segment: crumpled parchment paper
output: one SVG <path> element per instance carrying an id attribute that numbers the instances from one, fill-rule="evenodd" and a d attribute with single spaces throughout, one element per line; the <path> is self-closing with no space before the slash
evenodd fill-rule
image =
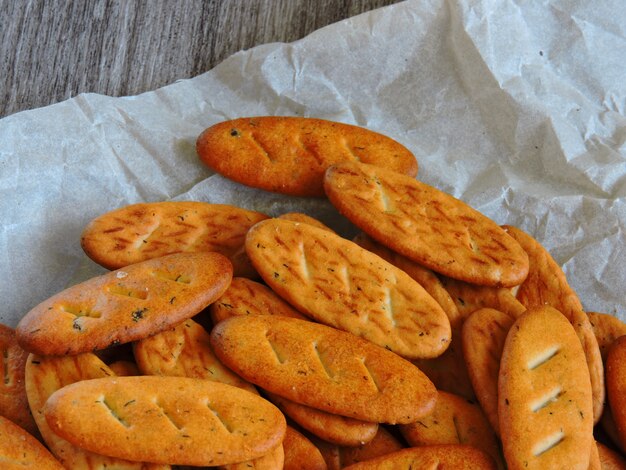
<path id="1" fill-rule="evenodd" d="M 87 221 L 109 210 L 134 202 L 184 199 L 235 204 L 275 215 L 295 209 L 309 213 L 342 230 L 349 230 L 326 201 L 290 198 L 242 187 L 210 172 L 195 155 L 195 139 L 203 129 L 221 120 L 254 115 L 295 115 L 324 118 L 364 126 L 395 138 L 415 153 L 421 167 L 417 178 L 453 194 L 502 224 L 515 224 L 535 236 L 561 264 L 587 310 L 609 312 L 626 320 L 626 304 L 623 293 L 626 282 L 626 21 L 626 3 L 621 0 L 533 2 L 515 1 L 415 0 L 380 9 L 328 26 L 295 43 L 264 45 L 236 54 L 209 72 L 139 96 L 119 98 L 85 94 L 46 108 L 19 113 L 0 120 L 0 322 L 13 326 L 30 308 L 69 285 L 103 272 L 82 253 L 78 238 Z"/>

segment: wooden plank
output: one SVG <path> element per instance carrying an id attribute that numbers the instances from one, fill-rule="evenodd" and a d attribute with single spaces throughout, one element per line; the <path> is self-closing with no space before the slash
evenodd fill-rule
<path id="1" fill-rule="evenodd" d="M 210 69 L 235 52 L 265 43 L 294 41 L 326 25 L 369 10 L 394 3 L 399 0 L 152 0 L 148 1 L 114 0 L 0 0 L 0 65 L 6 79 L 0 88 L 0 117 L 22 110 L 43 106 L 69 98 L 82 92 L 94 92 L 115 96 L 132 95 L 158 88 L 179 79 L 193 77 Z"/>

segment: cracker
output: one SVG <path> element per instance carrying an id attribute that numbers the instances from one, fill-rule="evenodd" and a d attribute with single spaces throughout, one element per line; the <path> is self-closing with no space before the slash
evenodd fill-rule
<path id="1" fill-rule="evenodd" d="M 37 438 L 39 433 L 28 404 L 25 387 L 25 366 L 28 354 L 18 345 L 14 329 L 0 323 L 0 416 L 7 418 Z"/>
<path id="2" fill-rule="evenodd" d="M 493 221 L 454 197 L 405 175 L 364 163 L 350 162 L 335 165 L 327 170 L 324 183 L 327 195 L 333 205 L 346 217 L 374 239 L 437 273 L 476 284 L 508 287 L 517 285 L 525 279 L 528 271 L 528 257 L 520 245 Z"/>
<path id="3" fill-rule="evenodd" d="M 86 254 L 95 262 L 109 269 L 118 269 L 128 265 L 178 252 L 218 252 L 229 258 L 233 263 L 235 275 L 257 277 L 242 249 L 246 231 L 258 221 L 268 218 L 265 214 L 236 207 L 237 206 L 190 201 L 140 203 L 123 207 L 101 215 L 93 220 L 85 227 L 81 236 L 81 245 Z"/>
<path id="4" fill-rule="evenodd" d="M 307 319 L 293 307 L 265 285 L 246 278 L 234 277 L 227 290 L 213 303 L 209 306 L 209 313 L 214 324 L 232 316 L 240 315 L 259 314 L 279 315 L 303 319 Z"/>
<path id="5" fill-rule="evenodd" d="M 221 465 L 240 462 L 263 456 L 281 444 L 285 433 L 285 420 L 279 410 L 259 396 L 232 386 L 200 379 L 173 377 L 144 376 L 140 377 L 114 377 L 81 381 L 62 388 L 49 397 L 44 408 L 46 420 L 53 431 L 73 444 L 94 452 L 130 460 L 198 466 Z"/>
<path id="6" fill-rule="evenodd" d="M 340 447 L 338 452 L 340 458 L 341 466 L 344 467 L 360 462 L 369 460 L 402 450 L 404 446 L 401 441 L 392 435 L 384 426 L 379 426 L 378 430 L 375 436 L 370 442 L 354 447 Z"/>
<path id="7" fill-rule="evenodd" d="M 287 426 L 283 444 L 285 451 L 285 461 L 284 470 L 327 470 L 327 466 L 322 455 L 317 447 L 306 437 L 291 426 Z"/>
<path id="8" fill-rule="evenodd" d="M 502 312 L 514 318 L 516 318 L 526 311 L 526 307 L 520 302 L 508 288 L 487 286 L 481 286 L 464 282 L 449 278 L 442 278 L 442 284 L 455 302 L 461 318 L 461 323 L 476 311 L 483 308 L 491 308 Z"/>
<path id="9" fill-rule="evenodd" d="M 216 354 L 224 364 L 244 378 L 266 390 L 299 403 L 329 412 L 370 422 L 403 423 L 413 422 L 431 411 L 435 403 L 436 391 L 433 385 L 417 367 L 393 353 L 355 336 L 323 325 L 286 317 L 258 315 L 231 318 L 219 323 L 211 332 L 211 341 Z"/>
<path id="10" fill-rule="evenodd" d="M 139 341 L 134 346 L 134 352 L 138 367 L 142 374 L 149 375 L 188 377 L 209 380 L 228 384 L 257 394 L 255 387 L 235 374 L 221 363 L 214 353 L 211 347 L 209 333 L 200 325 L 189 318 L 173 328 Z"/>
<path id="11" fill-rule="evenodd" d="M 122 360 L 119 360 L 109 364 L 109 368 L 112 370 L 115 375 L 120 376 L 133 376 L 140 375 L 140 372 L 135 362 Z"/>
<path id="12" fill-rule="evenodd" d="M 496 434 L 499 435 L 498 401 L 498 380 L 502 353 L 508 332 L 514 321 L 510 316 L 494 309 L 484 308 L 473 313 L 464 324 L 462 331 L 462 340 L 463 354 L 470 379 L 478 401 Z"/>
<path id="13" fill-rule="evenodd" d="M 356 446 L 364 444 L 372 440 L 375 436 L 378 429 L 378 424 L 337 415 L 291 401 L 278 395 L 266 392 L 267 398 L 273 403 L 289 418 L 303 429 L 328 442 L 342 446 Z"/>
<path id="14" fill-rule="evenodd" d="M 547 305 L 553 307 L 564 315 L 573 326 L 582 345 L 585 354 L 593 391 L 594 419 L 596 423 L 600 420 L 605 400 L 604 369 L 600 349 L 589 318 L 584 312 L 580 301 L 574 290 L 570 287 L 562 270 L 546 249 L 535 239 L 520 229 L 509 226 L 504 226 L 505 230 L 521 245 L 528 255 L 530 264 L 528 277 L 519 287 L 516 294 L 518 299 L 526 308 L 537 307 Z"/>
<path id="15" fill-rule="evenodd" d="M 64 467 L 54 457 L 38 440 L 19 426 L 8 419 L 0 416 L 0 463 L 3 470 L 22 470 L 25 468 L 34 468 L 40 470 L 63 470 Z"/>
<path id="16" fill-rule="evenodd" d="M 278 294 L 303 313 L 319 322 L 357 335 L 408 358 L 437 357 L 447 348 L 450 338 L 450 322 L 438 303 L 416 282 L 403 271 L 354 243 L 327 231 L 305 224 L 276 219 L 259 222 L 250 230 L 246 238 L 246 249 L 256 269 L 268 285 Z"/>
<path id="17" fill-rule="evenodd" d="M 364 128 L 346 124 L 311 118 L 265 116 L 240 118 L 215 124 L 201 133 L 197 140 L 196 148 L 201 161 L 215 171 L 234 181 L 260 189 L 296 196 L 324 196 L 323 183 L 324 170 L 336 162 L 358 160 L 387 167 L 414 177 L 417 173 L 417 162 L 411 152 L 393 139 Z"/>
<path id="18" fill-rule="evenodd" d="M 36 306 L 21 319 L 16 328 L 18 343 L 26 350 L 43 355 L 78 354 L 140 339 L 168 328 L 198 313 L 221 295 L 230 284 L 232 273 L 232 264 L 224 256 L 217 253 L 180 253 L 138 263 L 91 279 L 62 291 Z"/>
<path id="19" fill-rule="evenodd" d="M 345 467 L 346 470 L 408 470 L 412 469 L 465 470 L 493 470 L 497 468 L 489 456 L 473 446 L 448 444 L 408 448 L 376 458 Z"/>
<path id="20" fill-rule="evenodd" d="M 563 315 L 551 307 L 531 308 L 516 320 L 507 336 L 502 355 L 498 386 L 498 411 L 501 437 L 505 459 L 510 470 L 525 469 L 565 468 L 587 470 L 593 438 L 593 417 L 591 383 L 586 369 L 584 352 L 573 328 Z"/>
<path id="21" fill-rule="evenodd" d="M 48 447 L 65 468 L 88 469 L 115 468 L 121 470 L 166 470 L 171 468 L 167 465 L 148 464 L 112 458 L 87 451 L 72 444 L 52 431 L 48 425 L 43 413 L 44 404 L 53 393 L 65 386 L 83 380 L 113 376 L 114 374 L 98 357 L 91 353 L 87 353 L 76 356 L 46 357 L 30 354 L 27 360 L 25 373 L 26 383 L 26 388 L 29 404 L 43 439 Z"/>
<path id="22" fill-rule="evenodd" d="M 608 352 L 606 364 L 606 382 L 608 402 L 615 425 L 621 448 L 626 450 L 626 336 L 622 336 L 615 340 Z"/>
<path id="23" fill-rule="evenodd" d="M 411 424 L 403 425 L 399 427 L 402 434 L 409 445 L 414 447 L 421 446 L 447 444 L 464 444 L 471 445 L 485 452 L 497 463 L 498 468 L 505 468 L 500 452 L 498 441 L 493 430 L 480 407 L 467 401 L 461 397 L 445 392 L 439 391 L 436 405 L 432 413 Z"/>
<path id="24" fill-rule="evenodd" d="M 626 334 L 626 324 L 618 318 L 610 314 L 595 312 L 587 312 L 595 336 L 597 340 L 603 362 L 606 361 L 606 357 L 609 349 L 612 344 L 617 338 Z"/>

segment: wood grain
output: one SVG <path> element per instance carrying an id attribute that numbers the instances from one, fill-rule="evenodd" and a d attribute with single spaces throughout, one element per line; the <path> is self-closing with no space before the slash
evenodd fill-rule
<path id="1" fill-rule="evenodd" d="M 292 42 L 321 27 L 363 12 L 394 3 L 399 0 L 160 0 L 142 1 L 120 0 L 0 0 L 0 66 L 4 72 L 4 83 L 0 90 L 0 117 L 64 100 L 83 92 L 93 92 L 116 96 L 133 95 L 160 87 L 180 79 L 193 77 L 210 69 L 235 52 L 268 42 Z"/>

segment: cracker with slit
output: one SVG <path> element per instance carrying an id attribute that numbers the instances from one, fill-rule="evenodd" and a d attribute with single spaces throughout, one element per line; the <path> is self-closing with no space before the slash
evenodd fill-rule
<path id="1" fill-rule="evenodd" d="M 436 405 L 432 413 L 413 423 L 399 426 L 400 431 L 409 445 L 414 447 L 419 446 L 447 444 L 464 444 L 471 445 L 482 450 L 491 457 L 500 469 L 505 468 L 499 447 L 499 442 L 490 424 L 479 405 L 468 401 L 459 396 L 445 392 L 439 391 Z"/>
<path id="2" fill-rule="evenodd" d="M 478 310 L 471 315 L 463 325 L 462 334 L 462 342 L 463 354 L 470 379 L 478 401 L 496 434 L 499 435 L 498 401 L 498 380 L 502 353 L 508 332 L 514 321 L 513 317 L 494 309 L 486 308 Z"/>
<path id="3" fill-rule="evenodd" d="M 264 284 L 246 278 L 234 277 L 231 283 L 222 296 L 209 306 L 209 313 L 214 324 L 232 316 L 241 315 L 260 314 L 279 315 L 303 319 L 307 319 L 292 306 Z"/>
<path id="4" fill-rule="evenodd" d="M 441 307 L 420 285 L 404 272 L 376 255 L 333 233 L 305 224 L 276 219 L 259 222 L 250 229 L 246 238 L 246 249 L 256 269 L 271 289 L 304 314 L 319 322 L 359 336 L 408 358 L 426 358 L 439 356 L 447 348 L 450 340 L 450 322 Z"/>
<path id="5" fill-rule="evenodd" d="M 72 444 L 52 431 L 48 425 L 43 413 L 44 405 L 51 394 L 65 386 L 79 381 L 97 378 L 115 376 L 105 363 L 100 360 L 95 354 L 87 353 L 75 356 L 48 357 L 29 354 L 25 368 L 26 388 L 29 404 L 43 439 L 50 450 L 66 468 L 86 468 L 90 469 L 111 468 L 122 470 L 168 470 L 171 466 L 128 461 L 105 456 L 85 450 Z"/>
<path id="6" fill-rule="evenodd" d="M 134 344 L 134 352 L 138 367 L 143 375 L 175 376 L 196 378 L 220 382 L 244 389 L 253 393 L 257 393 L 255 387 L 235 374 L 221 363 L 212 350 L 209 333 L 199 324 L 190 318 L 170 329 L 141 340 Z"/>
<path id="7" fill-rule="evenodd" d="M 593 413 L 591 384 L 585 364 L 584 352 L 575 331 L 563 314 L 551 307 L 546 306 L 530 309 L 516 320 L 510 329 L 506 339 L 502 354 L 498 385 L 498 409 L 500 432 L 506 462 L 510 470 L 526 469 L 566 468 L 586 470 L 589 464 L 593 437 Z"/>
<path id="8" fill-rule="evenodd" d="M 44 407 L 45 418 L 52 431 L 75 445 L 93 452 L 124 459 L 176 465 L 209 466 L 232 464 L 264 456 L 282 443 L 286 425 L 284 417 L 276 407 L 259 396 L 233 386 L 205 380 L 181 377 L 141 376 L 137 377 L 113 377 L 80 381 L 59 389 L 48 398 Z"/>
<path id="9" fill-rule="evenodd" d="M 32 435 L 38 437 L 39 433 L 28 404 L 25 386 L 25 366 L 28 353 L 20 347 L 17 341 L 14 329 L 0 323 L 0 415 L 11 420 Z"/>
<path id="10" fill-rule="evenodd" d="M 450 322 L 451 328 L 451 343 L 444 353 L 433 359 L 417 359 L 413 361 L 433 382 L 438 390 L 442 390 L 457 394 L 469 399 L 474 398 L 474 393 L 466 369 L 462 354 L 460 338 L 460 327 L 462 319 L 455 303 L 437 275 L 430 270 L 380 244 L 364 233 L 359 233 L 353 240 L 358 245 L 376 254 L 405 272 L 416 281 L 435 299 L 445 312 Z"/>
<path id="11" fill-rule="evenodd" d="M 493 221 L 460 200 L 435 188 L 408 176 L 399 174 L 388 169 L 357 162 L 336 164 L 327 170 L 324 182 L 325 190 L 329 199 L 339 212 L 374 239 L 437 273 L 474 284 L 510 287 L 520 284 L 526 277 L 528 270 L 528 257 L 518 243 Z"/>
<path id="12" fill-rule="evenodd" d="M 166 329 L 195 315 L 221 296 L 230 283 L 232 276 L 232 265 L 226 257 L 217 253 L 178 253 L 142 262 L 93 278 L 64 290 L 39 304 L 24 316 L 17 325 L 16 332 L 19 345 L 28 351 L 43 355 L 53 355 L 78 354 L 138 340 Z"/>
<path id="13" fill-rule="evenodd" d="M 0 416 L 0 464 L 3 470 L 22 470 L 25 468 L 33 468 L 39 470 L 63 470 L 64 468 L 58 460 L 50 453 L 48 449 L 29 433 L 9 419 Z"/>
<path id="14" fill-rule="evenodd" d="M 392 424 L 413 422 L 433 409 L 436 397 L 436 388 L 417 367 L 394 353 L 353 335 L 321 324 L 285 317 L 261 315 L 230 318 L 217 324 L 211 332 L 211 340 L 215 353 L 224 364 L 245 379 L 268 391 L 296 402 L 332 413 L 367 421 Z"/>
<path id="15" fill-rule="evenodd" d="M 489 456 L 482 451 L 470 445 L 452 444 L 414 447 L 405 449 L 348 466 L 344 470 L 409 470 L 413 469 L 454 470 L 497 470 L 495 464 Z"/>
<path id="16" fill-rule="evenodd" d="M 562 269 L 547 250 L 534 238 L 520 229 L 512 226 L 504 226 L 505 230 L 521 245 L 528 255 L 530 264 L 528 277 L 518 287 L 516 295 L 518 299 L 526 308 L 537 307 L 547 305 L 553 307 L 564 315 L 573 326 L 582 345 L 585 354 L 593 391 L 594 415 L 594 423 L 599 422 L 605 402 L 604 368 L 598 342 L 589 318 L 584 311 L 581 303 L 576 293 L 569 285 Z"/>
<path id="17" fill-rule="evenodd" d="M 383 166 L 414 177 L 418 168 L 414 155 L 405 147 L 391 138 L 363 127 L 313 118 L 273 116 L 244 117 L 215 124 L 203 131 L 197 139 L 196 147 L 200 160 L 214 171 L 238 183 L 265 190 L 295 196 L 324 197 L 323 183 L 324 171 L 332 164 L 343 161 L 362 161 Z"/>
<path id="18" fill-rule="evenodd" d="M 128 265 L 178 252 L 218 252 L 229 258 L 233 264 L 235 275 L 256 278 L 257 276 L 248 260 L 243 247 L 246 232 L 252 225 L 269 217 L 264 214 L 234 206 L 193 201 L 169 201 L 165 202 L 140 203 L 127 206 L 105 213 L 92 220 L 84 229 L 81 236 L 81 245 L 86 254 L 95 262 L 111 270 L 122 268 Z"/>
<path id="19" fill-rule="evenodd" d="M 268 399 L 273 403 L 289 418 L 303 429 L 325 441 L 342 446 L 357 446 L 371 441 L 376 434 L 379 424 L 346 417 L 324 411 L 294 402 L 278 395 L 268 392 L 264 392 Z"/>

